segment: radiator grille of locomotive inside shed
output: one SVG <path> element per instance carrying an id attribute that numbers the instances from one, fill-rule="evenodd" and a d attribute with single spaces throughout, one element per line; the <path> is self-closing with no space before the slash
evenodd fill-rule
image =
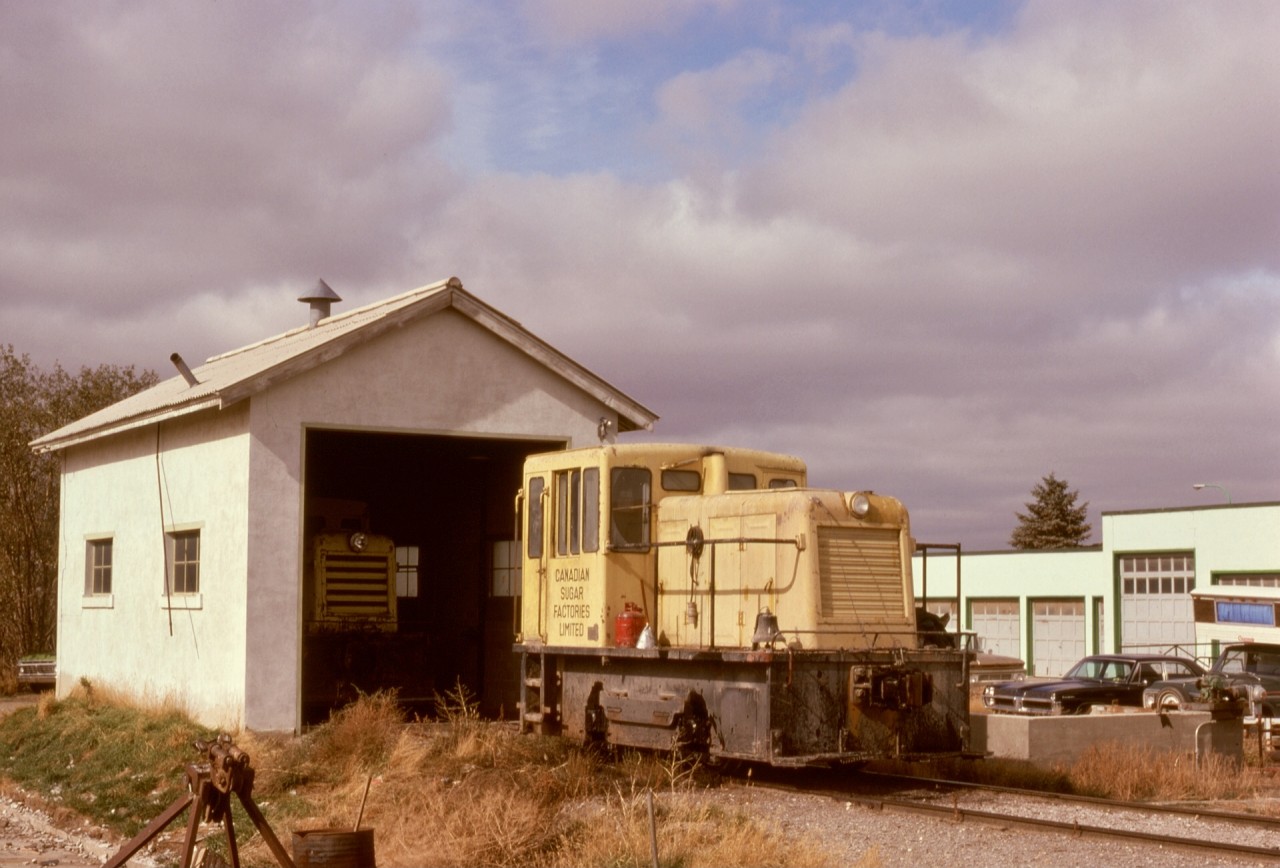
<path id="1" fill-rule="evenodd" d="M 906 609 L 904 596 L 899 531 L 895 529 L 819 527 L 818 532 L 821 607 L 823 616 L 865 622 L 899 621 L 904 617 Z"/>
<path id="2" fill-rule="evenodd" d="M 320 555 L 317 572 L 322 578 L 323 617 L 327 619 L 380 621 L 395 620 L 394 597 L 389 594 L 388 555 L 380 551 L 371 553 L 339 552 L 325 552 Z"/>

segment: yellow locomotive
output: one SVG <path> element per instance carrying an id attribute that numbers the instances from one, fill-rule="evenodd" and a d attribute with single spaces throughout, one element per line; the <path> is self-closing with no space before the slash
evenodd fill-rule
<path id="1" fill-rule="evenodd" d="M 791 456 L 752 450 L 665 444 L 608 445 L 532 456 L 526 460 L 519 502 L 523 593 L 516 647 L 522 662 L 522 727 L 619 745 L 704 752 L 711 756 L 789 765 L 864 761 L 871 758 L 964 754 L 968 744 L 967 657 L 963 649 L 926 647 L 917 632 L 910 566 L 913 546 L 906 509 L 896 499 L 873 493 L 809 489 L 804 462 Z"/>

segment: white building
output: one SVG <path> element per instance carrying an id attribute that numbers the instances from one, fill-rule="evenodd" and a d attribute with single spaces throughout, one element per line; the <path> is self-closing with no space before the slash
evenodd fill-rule
<path id="1" fill-rule="evenodd" d="M 338 298 L 322 282 L 312 295 L 312 324 L 211 359 L 190 371 L 175 357 L 181 375 L 36 440 L 32 447 L 62 456 L 58 621 L 59 697 L 83 678 L 151 698 L 173 697 L 207 725 L 293 731 L 328 713 L 304 703 L 303 681 L 338 694 L 344 678 L 389 664 L 387 659 L 362 659 L 354 647 L 340 660 L 321 661 L 305 630 L 308 539 L 329 504 L 358 504 L 372 532 L 392 536 L 400 554 L 399 626 L 431 638 L 397 661 L 404 690 L 421 692 L 467 685 L 492 712 L 514 710 L 513 627 L 509 549 L 514 530 L 512 494 L 519 486 L 522 461 L 529 453 L 596 443 L 618 432 L 651 427 L 657 416 L 465 291 L 456 278 L 330 317 L 328 303 Z"/>
<path id="2" fill-rule="evenodd" d="M 932 612 L 951 614 L 952 626 L 976 633 L 983 650 L 1021 658 L 1032 675 L 1057 675 L 1086 654 L 1122 650 L 1179 650 L 1187 655 L 1212 656 L 1213 648 L 1197 647 L 1197 630 L 1192 591 L 1214 588 L 1280 587 L 1280 502 L 1165 509 L 1103 512 L 1100 544 L 1079 549 L 1043 551 L 962 552 L 957 590 L 956 554 L 942 547 L 917 554 L 914 565 L 916 591 Z M 1240 636 L 1251 637 L 1261 624 L 1241 627 Z M 1232 630 L 1219 626 L 1217 632 L 1199 634 L 1218 639 Z"/>

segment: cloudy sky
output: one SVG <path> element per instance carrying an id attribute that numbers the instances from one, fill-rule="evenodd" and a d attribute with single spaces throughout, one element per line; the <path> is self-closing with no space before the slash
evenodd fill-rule
<path id="1" fill-rule="evenodd" d="M 806 457 L 815 485 L 893 492 L 911 508 L 918 539 L 1001 549 L 1037 480 L 1053 471 L 1088 500 L 1098 542 L 1102 511 L 1280 500 L 1280 4 L 1272 2 L 785 2 L 781 0 L 299 2 L 42 2 L 0 4 L 0 339 L 41 365 L 131 364 L 170 376 L 169 352 L 197 361 L 305 322 L 297 297 L 323 276 L 351 307 L 457 274 L 469 289 L 661 415 L 654 438 L 749 445 Z"/>

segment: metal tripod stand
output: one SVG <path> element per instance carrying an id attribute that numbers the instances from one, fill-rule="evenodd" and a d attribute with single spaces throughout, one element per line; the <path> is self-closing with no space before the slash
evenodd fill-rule
<path id="1" fill-rule="evenodd" d="M 104 864 L 104 868 L 118 868 L 161 832 L 188 807 L 192 808 L 188 823 L 181 864 L 182 868 L 190 868 L 199 827 L 202 822 L 222 823 L 225 828 L 232 868 L 240 868 L 239 857 L 231 810 L 231 794 L 235 794 L 268 846 L 281 868 L 294 868 L 294 863 L 273 832 L 251 795 L 254 777 L 248 754 L 236 747 L 228 735 L 222 734 L 213 742 L 196 741 L 195 748 L 207 756 L 208 763 L 191 764 L 186 767 L 188 793 L 178 798 Z"/>

